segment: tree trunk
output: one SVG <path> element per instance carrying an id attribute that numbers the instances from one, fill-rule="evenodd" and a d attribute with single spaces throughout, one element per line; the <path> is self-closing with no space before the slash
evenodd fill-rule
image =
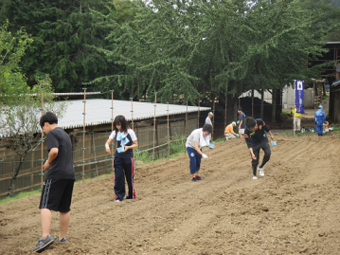
<path id="1" fill-rule="evenodd" d="M 272 96 L 272 113 L 271 120 L 272 122 L 276 122 L 276 98 L 277 92 L 276 94 L 276 89 L 273 89 Z"/>
<path id="2" fill-rule="evenodd" d="M 260 114 L 260 118 L 263 119 L 264 115 L 264 91 L 265 90 L 261 89 L 261 99 Z"/>
<path id="3" fill-rule="evenodd" d="M 238 106 L 238 102 L 237 97 L 234 101 L 233 112 L 233 117 L 234 115 L 233 119 L 235 120 L 238 120 L 238 111 L 237 113 Z"/>
<path id="4" fill-rule="evenodd" d="M 8 192 L 8 196 L 12 196 L 13 194 L 13 186 L 17 176 L 18 176 L 20 170 L 24 160 L 25 160 L 27 153 L 24 153 L 24 154 L 20 156 L 20 160 L 16 165 L 14 171 L 13 169 L 13 174 L 9 185 Z"/>

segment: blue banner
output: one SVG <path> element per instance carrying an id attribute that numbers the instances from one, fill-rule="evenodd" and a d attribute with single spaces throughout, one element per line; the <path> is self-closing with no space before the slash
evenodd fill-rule
<path id="1" fill-rule="evenodd" d="M 303 105 L 304 95 L 304 81 L 299 80 L 295 80 L 295 105 L 297 109 L 297 113 L 301 113 L 303 114 L 305 113 Z"/>

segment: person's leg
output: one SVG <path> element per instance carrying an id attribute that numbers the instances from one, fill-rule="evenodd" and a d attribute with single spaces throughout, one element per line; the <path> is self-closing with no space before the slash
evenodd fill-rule
<path id="1" fill-rule="evenodd" d="M 193 148 L 189 147 L 187 147 L 187 151 L 189 156 L 190 168 L 190 172 L 192 176 L 192 181 L 197 181 L 196 177 L 195 179 L 196 169 L 196 152 Z"/>
<path id="2" fill-rule="evenodd" d="M 128 194 L 127 199 L 135 199 L 136 197 L 134 182 L 134 158 L 124 158 L 124 170 L 126 179 L 128 186 Z"/>
<path id="3" fill-rule="evenodd" d="M 297 118 L 297 130 L 300 131 L 301 131 L 301 118 L 299 118 L 301 117 Z"/>
<path id="4" fill-rule="evenodd" d="M 237 137 L 235 136 L 234 135 L 230 133 L 226 133 L 225 136 L 227 140 L 232 139 Z"/>
<path id="5" fill-rule="evenodd" d="M 196 167 L 196 171 L 194 177 L 198 178 L 197 179 L 197 180 L 201 180 L 203 179 L 199 176 L 199 172 L 201 163 L 202 156 L 198 153 L 195 151 Z M 202 152 L 202 149 L 201 150 Z"/>
<path id="6" fill-rule="evenodd" d="M 55 204 L 59 204 L 59 203 L 61 196 L 59 198 L 59 191 L 55 181 L 47 179 L 44 183 L 39 207 L 40 211 L 41 224 L 42 228 L 42 238 L 46 238 L 50 233 L 50 229 L 52 220 L 52 214 L 51 209 L 56 209 Z"/>
<path id="7" fill-rule="evenodd" d="M 259 149 L 259 144 L 254 144 L 253 148 L 253 152 L 256 158 L 257 159 L 253 159 L 252 157 L 252 162 L 253 176 L 258 176 L 256 175 L 257 169 L 257 168 L 259 161 L 259 153 L 260 147 Z"/>
<path id="8" fill-rule="evenodd" d="M 321 136 L 323 132 L 323 126 L 321 125 L 317 125 L 317 133 Z"/>
<path id="9" fill-rule="evenodd" d="M 124 199 L 125 195 L 125 187 L 124 168 L 123 170 L 124 164 L 122 158 L 116 157 L 114 159 L 114 171 L 115 175 L 114 180 L 114 184 L 115 200 L 117 201 L 121 201 Z"/>
<path id="10" fill-rule="evenodd" d="M 70 218 L 70 211 L 68 212 L 60 212 L 60 227 L 59 240 L 60 240 L 65 237 L 66 237 L 67 231 L 69 226 Z"/>
<path id="11" fill-rule="evenodd" d="M 62 199 L 59 206 L 58 210 L 60 213 L 60 227 L 59 240 L 61 240 L 64 238 L 66 238 L 67 232 L 69 226 L 70 218 L 70 210 L 74 185 L 74 180 L 62 180 L 66 182 L 65 188 L 64 190 Z"/>
<path id="12" fill-rule="evenodd" d="M 271 151 L 268 141 L 264 140 L 261 143 L 261 147 L 264 152 L 264 156 L 261 164 L 259 167 L 261 172 L 262 177 L 264 175 L 263 170 L 264 165 L 269 161 L 271 155 Z"/>
<path id="13" fill-rule="evenodd" d="M 52 219 L 52 214 L 51 210 L 44 208 L 42 209 L 41 210 L 41 218 L 42 234 L 42 238 L 44 238 L 44 239 L 50 234 L 50 230 Z"/>

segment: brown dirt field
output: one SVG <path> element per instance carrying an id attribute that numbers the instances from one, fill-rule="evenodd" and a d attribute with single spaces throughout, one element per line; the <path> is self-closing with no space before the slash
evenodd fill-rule
<path id="1" fill-rule="evenodd" d="M 265 176 L 252 181 L 250 157 L 245 144 L 241 144 L 239 139 L 217 143 L 214 150 L 208 151 L 209 159 L 202 160 L 201 175 L 204 179 L 196 183 L 190 181 L 188 156 L 184 155 L 140 166 L 136 168 L 135 182 L 138 199 L 117 203 L 113 202 L 112 175 L 93 179 L 75 185 L 72 207 L 71 220 L 66 243 L 52 244 L 41 254 L 153 254 L 198 254 L 202 255 L 223 254 L 340 254 L 340 177 L 339 136 L 329 135 L 320 138 L 315 134 L 309 137 L 296 137 L 274 134 L 278 145 L 272 148 L 272 157 L 265 167 Z M 35 195 L 0 205 L 0 254 L 35 254 L 31 251 L 41 234 L 39 211 L 38 207 L 40 196 Z M 56 238 L 59 229 L 58 213 L 53 212 L 51 235 Z"/>

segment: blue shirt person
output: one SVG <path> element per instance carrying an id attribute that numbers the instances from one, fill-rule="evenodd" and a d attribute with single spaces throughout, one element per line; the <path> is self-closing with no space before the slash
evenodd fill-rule
<path id="1" fill-rule="evenodd" d="M 324 112 L 321 110 L 323 109 L 322 105 L 319 105 L 318 109 L 315 114 L 314 119 L 314 121 L 317 126 L 317 130 L 318 136 L 322 136 L 323 132 L 323 124 L 326 120 L 326 116 Z"/>

